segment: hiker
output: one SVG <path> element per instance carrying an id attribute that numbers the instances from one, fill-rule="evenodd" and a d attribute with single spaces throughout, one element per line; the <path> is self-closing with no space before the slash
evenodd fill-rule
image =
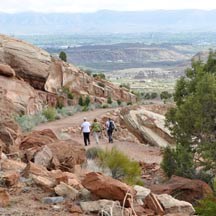
<path id="1" fill-rule="evenodd" d="M 106 127 L 108 137 L 109 141 L 109 143 L 113 143 L 113 141 L 112 134 L 115 129 L 116 131 L 116 128 L 114 122 L 111 118 L 109 118 L 106 123 L 105 125 Z"/>
<path id="2" fill-rule="evenodd" d="M 101 131 L 101 127 L 99 123 L 95 117 L 94 121 L 91 126 L 94 138 L 95 138 L 96 144 L 99 144 L 99 139 Z"/>
<path id="3" fill-rule="evenodd" d="M 81 125 L 81 132 L 83 133 L 84 141 L 85 146 L 90 145 L 90 139 L 89 134 L 90 136 L 90 130 L 91 124 L 88 122 L 86 117 L 84 117 L 83 122 Z"/>

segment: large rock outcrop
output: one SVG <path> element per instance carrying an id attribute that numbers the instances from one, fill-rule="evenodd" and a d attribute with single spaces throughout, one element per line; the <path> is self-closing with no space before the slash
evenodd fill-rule
<path id="1" fill-rule="evenodd" d="M 145 143 L 147 143 L 154 146 L 165 147 L 172 144 L 173 142 L 170 132 L 165 126 L 165 116 L 148 110 L 143 107 L 134 107 L 132 108 L 128 108 L 122 109 L 121 113 L 123 121 L 124 121 L 127 126 L 128 129 L 138 138 L 140 142 Z"/>
<path id="2" fill-rule="evenodd" d="M 36 91 L 29 84 L 22 80 L 20 80 L 16 78 L 8 78 L 4 76 L 0 76 L 0 89 L 2 89 L 2 91 L 5 97 L 12 102 L 12 105 L 15 113 L 20 113 L 18 114 L 24 113 L 33 114 L 41 110 L 44 104 L 45 104 L 41 99 Z"/>
<path id="3" fill-rule="evenodd" d="M 65 171 L 73 171 L 75 166 L 75 165 L 79 165 L 85 162 L 86 160 L 85 150 L 82 145 L 72 140 L 60 141 L 51 130 L 47 129 L 42 131 L 34 131 L 22 137 L 19 148 L 22 152 L 22 157 L 23 161 L 31 161 L 37 164 L 42 165 L 48 168 L 58 168 Z"/>
<path id="4" fill-rule="evenodd" d="M 34 87 L 39 89 L 43 89 L 44 84 L 50 72 L 52 64 L 52 60 L 50 55 L 45 51 L 41 49 L 17 39 L 1 35 L 0 34 L 0 63 L 8 64 L 14 69 L 17 75 L 30 83 Z"/>
<path id="5" fill-rule="evenodd" d="M 24 79 L 27 82 L 34 88 L 38 90 L 44 90 L 51 93 L 57 93 L 65 86 L 76 95 L 90 95 L 92 101 L 102 101 L 109 96 L 114 100 L 120 100 L 128 102 L 130 101 L 134 102 L 136 99 L 135 95 L 134 95 L 129 92 L 114 85 L 107 81 L 103 80 L 99 80 L 87 75 L 86 73 L 77 68 L 71 64 L 66 63 L 60 60 L 52 58 L 49 53 L 39 48 L 27 43 L 17 39 L 2 35 L 0 35 L 0 64 L 9 65 L 6 67 L 11 67 L 15 72 L 17 77 Z M 99 83 L 102 83 L 102 88 Z"/>
<path id="6" fill-rule="evenodd" d="M 176 176 L 172 176 L 172 178 L 165 184 L 157 185 L 153 185 L 150 187 L 151 191 L 157 194 L 169 194 L 177 198 L 178 199 L 193 203 L 200 199 L 205 198 L 203 197 L 209 196 L 213 194 L 212 190 L 208 184 L 200 180 L 196 179 L 193 180 L 181 177 Z"/>

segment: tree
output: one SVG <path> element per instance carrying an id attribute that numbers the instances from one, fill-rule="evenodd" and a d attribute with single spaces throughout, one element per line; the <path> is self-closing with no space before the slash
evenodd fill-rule
<path id="1" fill-rule="evenodd" d="M 90 97 L 87 95 L 84 102 L 84 105 L 88 107 L 90 103 Z"/>
<path id="2" fill-rule="evenodd" d="M 110 104 L 112 104 L 112 100 L 110 96 L 107 98 L 107 103 Z"/>
<path id="3" fill-rule="evenodd" d="M 178 80 L 175 90 L 174 96 L 174 100 L 176 103 L 176 107 L 171 109 L 166 116 L 166 124 L 169 128 L 176 141 L 176 144 L 183 147 L 188 150 L 184 154 L 190 153 L 193 157 L 194 169 L 201 166 L 203 171 L 213 176 L 216 171 L 216 95 L 216 61 L 213 59 L 216 57 L 216 53 L 210 52 L 206 65 L 199 61 L 192 63 L 192 67 L 186 70 L 186 76 Z M 183 158 L 179 161 L 179 166 L 185 162 Z M 184 170 L 182 170 L 182 175 L 184 175 Z"/>
<path id="4" fill-rule="evenodd" d="M 78 103 L 81 107 L 82 106 L 84 105 L 82 96 L 80 96 L 79 99 Z"/>
<path id="5" fill-rule="evenodd" d="M 160 96 L 161 100 L 164 100 L 164 103 L 169 99 L 172 97 L 172 93 L 171 95 L 168 91 L 164 91 L 162 92 L 161 92 Z"/>
<path id="6" fill-rule="evenodd" d="M 152 98 L 150 99 L 154 99 L 157 98 L 158 94 L 156 92 L 152 92 L 150 97 Z"/>
<path id="7" fill-rule="evenodd" d="M 93 77 L 101 79 L 106 79 L 106 77 L 104 73 L 96 73 L 98 74 L 93 74 Z"/>
<path id="8" fill-rule="evenodd" d="M 67 56 L 65 52 L 63 51 L 61 51 L 59 55 L 59 58 L 63 61 L 67 62 Z"/>

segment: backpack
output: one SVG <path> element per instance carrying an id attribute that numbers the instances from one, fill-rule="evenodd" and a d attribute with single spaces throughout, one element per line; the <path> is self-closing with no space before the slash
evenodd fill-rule
<path id="1" fill-rule="evenodd" d="M 114 123 L 111 121 L 110 120 L 108 130 L 112 132 L 115 128 Z"/>

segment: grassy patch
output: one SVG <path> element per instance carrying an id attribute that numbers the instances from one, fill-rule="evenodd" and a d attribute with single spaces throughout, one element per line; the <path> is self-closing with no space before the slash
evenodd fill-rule
<path id="1" fill-rule="evenodd" d="M 97 160 L 99 165 L 105 169 L 108 168 L 111 170 L 112 176 L 114 178 L 124 182 L 130 185 L 142 184 L 140 177 L 141 175 L 141 169 L 137 161 L 131 161 L 129 157 L 120 151 L 115 148 L 113 148 L 110 150 L 103 150 L 99 148 L 93 147 L 95 148 L 88 149 L 87 152 L 87 157 L 92 159 L 96 159 Z"/>

